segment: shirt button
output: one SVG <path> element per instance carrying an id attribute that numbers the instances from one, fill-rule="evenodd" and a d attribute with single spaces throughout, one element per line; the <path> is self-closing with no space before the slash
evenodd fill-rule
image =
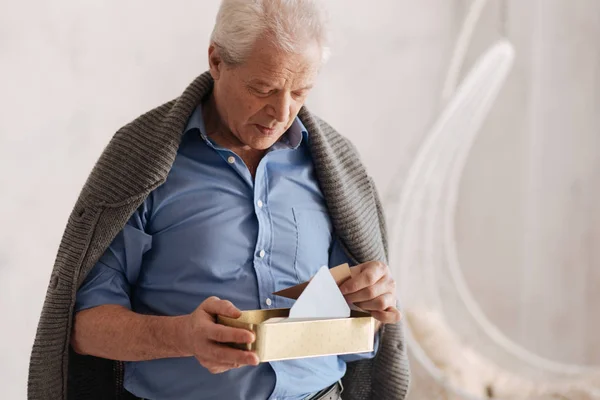
<path id="1" fill-rule="evenodd" d="M 257 206 L 260 208 L 264 207 L 263 206 L 263 202 L 260 200 L 257 201 Z"/>
<path id="2" fill-rule="evenodd" d="M 235 157 L 231 156 L 228 157 L 228 162 L 231 164 L 235 163 Z"/>
<path id="3" fill-rule="evenodd" d="M 259 253 L 259 255 L 262 259 L 265 255 L 267 253 L 263 250 L 262 249 Z"/>
<path id="4" fill-rule="evenodd" d="M 272 304 L 272 302 L 270 298 L 267 298 L 266 301 L 267 306 L 271 306 Z"/>

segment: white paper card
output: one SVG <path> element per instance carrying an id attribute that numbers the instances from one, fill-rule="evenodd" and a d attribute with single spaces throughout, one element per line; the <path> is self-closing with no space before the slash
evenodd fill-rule
<path id="1" fill-rule="evenodd" d="M 350 308 L 329 270 L 328 266 L 323 266 L 311 280 L 291 309 L 287 321 L 303 319 L 304 320 L 346 318 L 350 317 Z"/>

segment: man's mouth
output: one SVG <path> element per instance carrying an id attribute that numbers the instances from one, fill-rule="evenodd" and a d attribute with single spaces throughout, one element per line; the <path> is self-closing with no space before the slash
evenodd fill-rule
<path id="1" fill-rule="evenodd" d="M 272 135 L 276 133 L 276 129 L 275 127 L 271 128 L 258 124 L 255 124 L 255 125 L 260 132 L 265 135 Z"/>

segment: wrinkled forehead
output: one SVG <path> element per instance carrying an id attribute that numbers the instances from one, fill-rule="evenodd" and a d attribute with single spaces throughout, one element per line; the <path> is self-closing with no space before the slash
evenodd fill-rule
<path id="1" fill-rule="evenodd" d="M 312 86 L 318 74 L 321 64 L 321 53 L 319 47 L 315 42 L 302 47 L 301 51 L 294 53 L 287 52 L 279 49 L 274 45 L 261 39 L 249 54 L 244 63 L 240 64 L 238 72 L 240 76 L 246 83 L 262 86 L 290 86 L 299 87 Z"/>

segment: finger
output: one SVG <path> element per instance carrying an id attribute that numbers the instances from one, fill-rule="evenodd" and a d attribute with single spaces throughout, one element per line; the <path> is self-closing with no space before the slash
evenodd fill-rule
<path id="1" fill-rule="evenodd" d="M 204 365 L 207 370 L 212 374 L 218 374 L 223 373 L 229 370 L 234 369 L 233 365 L 213 364 L 209 364 L 211 365 Z"/>
<path id="2" fill-rule="evenodd" d="M 258 357 L 254 352 L 236 349 L 214 342 L 212 342 L 209 346 L 208 350 L 209 362 L 226 364 L 245 365 L 258 365 L 259 361 Z"/>
<path id="3" fill-rule="evenodd" d="M 392 291 L 393 284 L 389 283 L 392 281 L 391 277 L 386 275 L 373 285 L 360 290 L 356 292 L 345 295 L 345 297 L 348 302 L 356 304 L 357 303 L 372 300 L 380 296 L 385 293 Z"/>
<path id="4" fill-rule="evenodd" d="M 386 265 L 380 262 L 369 262 L 353 268 L 360 268 L 359 272 L 343 283 L 340 287 L 341 292 L 345 295 L 347 294 L 354 293 L 365 288 L 373 285 L 388 273 L 388 269 Z"/>
<path id="5" fill-rule="evenodd" d="M 385 293 L 371 300 L 363 302 L 356 303 L 356 307 L 357 306 L 364 310 L 371 311 L 385 311 L 391 307 L 395 307 L 396 303 L 395 296 L 390 293 Z"/>
<path id="6" fill-rule="evenodd" d="M 234 364 L 225 364 L 219 363 L 205 362 L 202 364 L 210 373 L 215 374 L 219 374 L 228 371 L 232 369 L 235 369 L 240 367 L 240 365 Z"/>
<path id="7" fill-rule="evenodd" d="M 247 344 L 255 342 L 255 337 L 254 333 L 248 330 L 240 328 L 235 328 L 217 324 L 216 323 L 210 325 L 206 327 L 206 331 L 208 339 L 216 342 L 225 343 L 234 343 Z"/>
<path id="8" fill-rule="evenodd" d="M 222 300 L 214 296 L 209 298 L 202 303 L 202 307 L 207 313 L 215 315 L 219 315 L 232 318 L 239 318 L 241 315 L 241 311 L 233 305 L 230 301 Z"/>
<path id="9" fill-rule="evenodd" d="M 381 322 L 385 324 L 391 324 L 396 323 L 400 321 L 402 317 L 400 311 L 394 307 L 384 311 L 371 311 L 371 315 L 376 319 Z"/>

